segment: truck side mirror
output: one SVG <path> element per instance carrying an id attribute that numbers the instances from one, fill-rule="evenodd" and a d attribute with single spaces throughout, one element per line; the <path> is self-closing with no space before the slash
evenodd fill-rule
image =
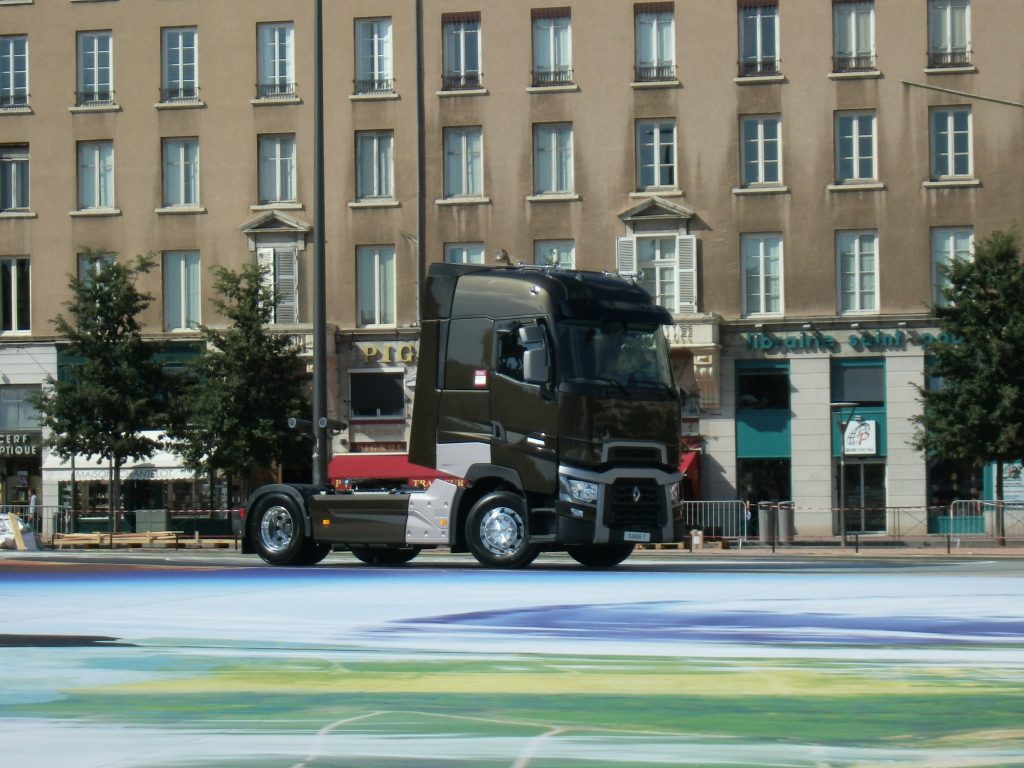
<path id="1" fill-rule="evenodd" d="M 550 368 L 547 361 L 547 355 L 546 348 L 542 346 L 534 349 L 529 349 L 524 352 L 524 372 L 523 370 L 524 382 L 532 384 L 544 384 L 548 382 L 550 374 Z"/>

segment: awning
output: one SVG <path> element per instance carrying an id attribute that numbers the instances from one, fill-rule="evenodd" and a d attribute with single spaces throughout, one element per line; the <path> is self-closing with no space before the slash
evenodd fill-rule
<path id="1" fill-rule="evenodd" d="M 684 475 L 683 484 L 683 498 L 687 500 L 700 500 L 701 491 L 699 451 L 688 451 L 681 454 L 679 468 Z"/>
<path id="2" fill-rule="evenodd" d="M 185 463 L 181 456 L 172 451 L 159 446 L 147 457 L 137 460 L 128 460 L 121 468 L 121 481 L 144 480 L 191 480 L 195 478 L 195 473 L 184 465 Z M 74 460 L 65 461 L 52 451 L 48 451 L 41 466 L 46 481 L 72 480 L 73 471 L 76 481 L 106 481 L 109 476 L 109 465 L 107 461 L 98 457 L 76 456 Z M 160 430 L 145 430 L 142 435 L 163 444 L 166 435 Z"/>
<path id="3" fill-rule="evenodd" d="M 406 453 L 349 453 L 332 457 L 328 467 L 328 478 L 333 486 L 344 486 L 346 480 L 354 481 L 371 479 L 392 480 L 405 480 L 410 485 L 427 485 L 431 480 L 442 478 L 456 483 L 456 478 L 440 471 L 411 463 Z"/>

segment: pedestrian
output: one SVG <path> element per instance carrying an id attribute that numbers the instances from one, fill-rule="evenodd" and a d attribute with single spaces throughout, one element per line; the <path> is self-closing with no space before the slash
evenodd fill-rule
<path id="1" fill-rule="evenodd" d="M 35 517 L 37 506 L 37 499 L 36 492 L 33 486 L 28 487 L 28 522 L 33 525 L 35 525 Z"/>

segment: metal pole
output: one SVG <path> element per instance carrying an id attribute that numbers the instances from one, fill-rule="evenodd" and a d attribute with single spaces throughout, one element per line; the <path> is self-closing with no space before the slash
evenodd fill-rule
<path id="1" fill-rule="evenodd" d="M 313 466 L 312 479 L 315 486 L 327 486 L 328 435 L 326 427 L 326 385 L 327 381 L 326 356 L 326 314 L 324 156 L 323 77 L 323 9 L 322 0 L 315 0 L 314 35 L 314 243 L 313 278 L 313 368 L 312 417 L 314 438 L 312 460 Z"/>
<path id="2" fill-rule="evenodd" d="M 416 322 L 421 325 L 422 306 L 426 267 L 426 213 L 427 209 L 426 196 L 426 171 L 425 166 L 426 158 L 425 113 L 425 77 L 423 43 L 423 15 L 422 0 L 415 0 L 416 54 L 417 80 L 416 86 L 417 140 L 417 221 L 416 259 L 417 279 L 416 293 L 417 309 Z"/>
<path id="3" fill-rule="evenodd" d="M 840 415 L 840 471 L 839 518 L 841 538 L 841 547 L 846 549 L 847 543 L 847 537 L 845 519 L 845 429 L 846 425 Z"/>

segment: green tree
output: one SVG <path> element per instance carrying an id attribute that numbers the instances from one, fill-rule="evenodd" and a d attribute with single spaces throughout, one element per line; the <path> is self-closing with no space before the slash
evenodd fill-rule
<path id="1" fill-rule="evenodd" d="M 161 367 L 154 359 L 155 346 L 143 340 L 138 316 L 151 304 L 152 296 L 139 290 L 137 280 L 156 264 L 149 254 L 122 263 L 95 251 L 86 252 L 87 269 L 82 277 L 70 277 L 69 286 L 73 297 L 64 304 L 68 314 L 59 314 L 52 320 L 73 363 L 55 380 L 51 377 L 35 400 L 42 424 L 49 432 L 45 443 L 64 460 L 76 454 L 105 459 L 111 467 L 109 506 L 111 532 L 117 529 L 116 512 L 120 497 L 120 469 L 127 460 L 148 457 L 159 444 L 141 432 L 155 427 L 161 420 L 161 397 L 165 390 Z"/>
<path id="2" fill-rule="evenodd" d="M 231 323 L 226 329 L 199 326 L 206 345 L 203 353 L 188 363 L 185 386 L 175 401 L 174 414 L 169 432 L 173 448 L 180 453 L 191 468 L 206 470 L 212 483 L 218 472 L 241 479 L 245 495 L 253 470 L 292 461 L 308 448 L 299 434 L 288 426 L 288 418 L 304 416 L 308 410 L 304 389 L 304 376 L 299 354 L 286 336 L 269 332 L 266 326 L 273 316 L 274 291 L 265 284 L 260 267 L 249 263 L 238 273 L 219 266 L 213 269 L 216 294 L 215 309 Z"/>
<path id="3" fill-rule="evenodd" d="M 927 456 L 979 466 L 994 462 L 997 468 L 996 501 L 1003 501 L 1003 464 L 1024 457 L 1024 269 L 1019 231 L 996 231 L 976 243 L 973 260 L 954 260 L 946 270 L 948 285 L 943 291 L 944 303 L 935 310 L 941 326 L 949 340 L 929 346 L 929 373 L 939 385 L 919 390 L 923 406 L 913 444 Z M 998 516 L 996 536 L 1004 540 L 1002 515 Z"/>

